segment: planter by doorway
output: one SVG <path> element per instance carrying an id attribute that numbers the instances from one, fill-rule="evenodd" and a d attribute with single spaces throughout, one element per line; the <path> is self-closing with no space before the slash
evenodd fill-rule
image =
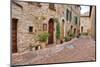
<path id="1" fill-rule="evenodd" d="M 46 43 L 45 42 L 41 42 L 41 47 L 42 49 L 46 47 Z"/>
<path id="2" fill-rule="evenodd" d="M 45 48 L 46 46 L 46 45 L 48 38 L 49 34 L 47 32 L 43 32 L 39 34 L 39 38 L 38 36 L 41 46 L 41 48 Z"/>

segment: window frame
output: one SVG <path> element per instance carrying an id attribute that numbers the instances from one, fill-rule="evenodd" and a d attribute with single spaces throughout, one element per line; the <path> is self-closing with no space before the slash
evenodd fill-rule
<path id="1" fill-rule="evenodd" d="M 43 23 L 43 31 L 47 31 L 47 24 L 45 23 Z"/>
<path id="2" fill-rule="evenodd" d="M 32 33 L 33 31 L 33 26 L 29 26 L 29 33 Z"/>

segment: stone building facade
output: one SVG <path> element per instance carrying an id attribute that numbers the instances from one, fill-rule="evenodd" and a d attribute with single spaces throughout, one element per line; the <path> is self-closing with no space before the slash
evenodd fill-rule
<path id="1" fill-rule="evenodd" d="M 13 52 L 23 52 L 29 50 L 29 48 L 30 44 L 34 44 L 36 41 L 36 39 L 38 35 L 41 31 L 46 31 L 51 33 L 48 33 L 53 35 L 53 36 L 49 38 L 48 39 L 48 44 L 56 44 L 56 23 L 54 19 L 57 18 L 60 24 L 60 29 L 61 33 L 60 35 L 61 37 L 59 38 L 63 39 L 67 34 L 68 30 L 72 29 L 72 31 L 75 31 L 77 36 L 78 27 L 77 29 L 78 25 L 79 27 L 80 17 L 80 6 L 78 5 L 71 5 L 59 4 L 47 3 L 31 2 L 21 2 L 13 0 L 12 3 L 12 43 L 13 41 L 12 46 Z M 51 30 L 52 32 L 49 31 Z M 49 41 L 50 39 L 50 43 Z"/>
<path id="2" fill-rule="evenodd" d="M 65 6 L 66 10 L 66 15 L 65 13 L 66 17 L 66 23 L 67 21 L 66 27 L 66 31 L 67 29 L 66 33 L 70 30 L 76 34 L 77 36 L 79 34 L 79 30 L 80 22 L 80 6 L 78 5 L 67 5 Z"/>
<path id="3" fill-rule="evenodd" d="M 91 25 L 90 16 L 88 15 L 81 15 L 80 20 L 80 33 L 86 33 L 91 34 Z M 89 12 L 88 11 L 88 13 L 89 13 Z"/>
<path id="4" fill-rule="evenodd" d="M 96 6 L 91 6 L 91 17 L 90 15 L 91 19 L 90 17 L 91 25 L 91 35 L 94 40 L 96 40 Z"/>
<path id="5" fill-rule="evenodd" d="M 96 24 L 96 7 L 94 6 L 90 6 L 90 8 L 89 12 L 87 12 L 83 15 L 80 16 L 80 33 L 84 33 L 82 32 L 88 33 L 88 35 L 90 35 L 94 40 L 96 36 L 95 34 L 96 32 L 95 26 Z"/>

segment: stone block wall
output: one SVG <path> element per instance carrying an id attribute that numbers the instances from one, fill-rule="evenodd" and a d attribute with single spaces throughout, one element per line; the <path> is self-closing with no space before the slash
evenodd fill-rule
<path id="1" fill-rule="evenodd" d="M 43 31 L 43 25 L 44 23 L 47 24 L 47 33 L 48 31 L 48 22 L 50 18 L 54 18 L 52 19 L 58 18 L 58 20 L 61 26 L 62 20 L 63 18 L 65 22 L 64 26 L 64 30 L 65 31 L 71 27 L 69 26 L 73 23 L 67 23 L 65 13 L 66 15 L 66 13 L 65 9 L 66 11 L 65 5 L 59 4 L 55 4 L 55 10 L 53 10 L 49 9 L 49 4 L 47 3 L 40 3 L 41 6 L 38 6 L 33 3 L 33 5 L 31 2 L 31 4 L 28 2 L 21 2 L 17 1 L 16 3 L 20 5 L 20 6 L 19 6 L 14 3 L 12 3 L 12 18 L 14 18 L 18 19 L 17 30 L 17 44 L 18 52 L 23 52 L 29 50 L 29 48 L 30 44 L 35 45 L 36 39 L 38 34 Z M 56 22 L 54 22 L 54 38 L 53 36 L 54 40 L 54 43 L 56 43 Z M 33 27 L 33 31 L 31 32 L 29 32 L 29 28 L 30 26 Z M 64 32 L 64 37 L 65 35 L 65 33 L 67 32 Z M 20 7 L 21 5 L 23 7 Z M 76 26 L 75 24 L 74 27 Z"/>

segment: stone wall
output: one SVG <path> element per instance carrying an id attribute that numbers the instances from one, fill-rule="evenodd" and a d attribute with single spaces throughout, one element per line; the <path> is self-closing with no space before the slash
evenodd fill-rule
<path id="1" fill-rule="evenodd" d="M 80 21 L 80 32 L 81 30 L 82 25 L 83 27 L 83 32 L 86 32 L 91 35 L 91 24 L 90 17 L 88 16 L 81 16 Z"/>
<path id="2" fill-rule="evenodd" d="M 96 6 L 91 6 L 92 10 L 90 10 L 90 15 L 88 16 L 81 16 L 80 19 L 80 29 L 81 31 L 81 26 L 83 26 L 83 32 L 87 32 L 94 40 L 96 36 L 95 37 L 96 29 L 95 31 L 96 20 L 95 7 Z"/>
<path id="3" fill-rule="evenodd" d="M 65 22 L 64 27 L 64 31 L 65 31 L 71 27 L 69 26 L 73 24 L 75 28 L 76 26 L 76 25 L 72 23 L 68 23 L 66 20 L 66 13 L 65 9 L 66 11 L 65 5 L 59 4 L 55 4 L 55 10 L 53 10 L 49 8 L 49 4 L 47 3 L 40 3 L 40 6 L 37 5 L 33 3 L 25 2 L 21 2 L 17 1 L 16 3 L 20 5 L 20 6 L 19 6 L 14 3 L 12 3 L 12 18 L 14 18 L 18 19 L 17 30 L 17 42 L 18 52 L 21 52 L 29 50 L 29 46 L 31 45 L 35 45 L 36 39 L 38 34 L 42 31 L 43 31 L 43 25 L 44 23 L 47 24 L 47 32 L 48 30 L 48 22 L 50 18 L 54 18 L 52 19 L 58 18 L 58 20 L 60 24 L 61 27 L 62 22 L 63 18 Z M 54 38 L 53 36 L 54 40 L 54 43 L 56 43 L 56 24 L 54 21 Z M 29 28 L 30 26 L 33 27 L 33 31 L 31 32 L 29 32 Z M 64 32 L 64 37 L 66 33 L 67 32 Z M 73 11 L 73 15 L 75 14 Z M 20 7 L 21 5 L 23 7 Z M 67 4 L 66 6 L 68 6 Z"/>
<path id="4" fill-rule="evenodd" d="M 92 6 L 91 15 L 91 35 L 94 40 L 96 40 L 96 6 Z"/>
<path id="5" fill-rule="evenodd" d="M 74 31 L 75 28 L 76 28 L 76 35 L 78 35 L 78 30 L 79 30 L 79 23 L 80 23 L 80 7 L 79 6 L 78 7 L 76 5 L 65 5 L 65 8 L 68 9 L 73 14 L 71 15 L 71 21 L 68 20 L 68 21 L 65 22 L 68 22 L 66 23 L 66 32 L 68 32 L 71 29 L 71 26 L 73 26 L 72 31 Z M 75 24 L 75 17 L 77 17 L 77 24 Z M 65 17 L 67 17 L 65 16 Z M 76 7 L 75 7 L 76 6 Z M 65 14 L 66 15 L 66 14 Z"/>

